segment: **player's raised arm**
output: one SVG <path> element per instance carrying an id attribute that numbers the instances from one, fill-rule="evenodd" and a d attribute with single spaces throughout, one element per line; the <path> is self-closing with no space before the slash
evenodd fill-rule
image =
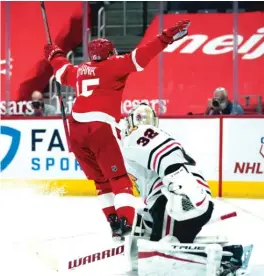
<path id="1" fill-rule="evenodd" d="M 54 74 L 57 81 L 61 84 L 66 86 L 70 86 L 74 88 L 75 88 L 76 84 L 77 65 L 76 67 L 72 64 L 69 61 L 66 57 L 66 56 L 63 50 L 58 47 L 57 45 L 51 44 L 52 45 L 48 44 L 44 46 L 44 53 L 45 57 L 50 63 L 53 68 Z"/>
<path id="2" fill-rule="evenodd" d="M 153 40 L 135 49 L 129 54 L 121 56 L 114 56 L 109 58 L 112 63 L 113 70 L 112 72 L 118 76 L 128 74 L 132 72 L 142 71 L 149 63 L 156 56 L 164 49 L 170 44 L 184 37 L 188 34 L 188 28 L 190 24 L 190 20 L 185 20 L 177 22 L 174 26 L 167 29 L 164 29 L 161 34 L 157 35 Z"/>

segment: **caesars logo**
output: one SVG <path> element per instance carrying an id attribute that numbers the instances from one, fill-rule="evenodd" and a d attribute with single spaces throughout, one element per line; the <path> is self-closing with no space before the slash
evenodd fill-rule
<path id="1" fill-rule="evenodd" d="M 4 115 L 8 114 L 15 115 L 33 115 L 34 111 L 32 106 L 31 101 L 17 101 L 19 102 L 13 101 L 9 101 L 8 103 L 5 101 L 0 101 L 0 115 Z M 71 96 L 69 96 L 65 102 L 65 111 L 68 115 L 70 113 L 75 100 L 75 97 Z M 57 115 L 61 114 L 59 100 L 58 96 L 54 95 L 51 99 L 53 105 L 55 106 Z"/>
<path id="2" fill-rule="evenodd" d="M 121 109 L 121 113 L 124 115 L 128 114 L 130 111 L 141 103 L 145 103 L 151 106 L 155 111 L 156 112 L 160 114 L 166 114 L 167 110 L 167 105 L 169 102 L 169 100 L 161 99 L 155 99 L 149 100 L 145 99 L 141 100 L 136 99 L 132 100 L 125 100 L 122 102 Z"/>
<path id="3" fill-rule="evenodd" d="M 124 100 L 121 104 L 121 113 L 124 115 L 128 114 L 132 109 L 141 103 L 145 103 L 151 106 L 157 113 L 162 114 L 167 114 L 167 105 L 169 102 L 169 100 L 162 99 L 162 100 L 157 99 L 153 99 L 149 100 L 145 99 L 141 100 L 135 99 L 133 100 Z M 13 101 L 5 102 L 7 101 L 0 101 L 0 115 L 12 114 L 13 115 L 33 115 L 34 111 L 31 104 L 31 101 L 21 101 L 17 102 Z M 71 111 L 76 98 L 70 95 L 65 103 L 65 110 L 68 115 Z M 53 96 L 51 100 L 56 109 L 56 113 L 57 115 L 61 114 L 59 100 L 57 96 Z"/>
<path id="4" fill-rule="evenodd" d="M 7 151 L 5 155 L 0 162 L 0 172 L 4 171 L 11 163 L 15 157 L 19 147 L 21 138 L 21 132 L 16 129 L 6 126 L 0 126 L 0 139 L 2 140 L 1 144 L 3 145 L 4 144 L 2 135 L 10 137 L 11 141 L 10 145 L 8 149 L 4 149 L 7 150 Z"/>
<path id="5" fill-rule="evenodd" d="M 260 158 L 263 158 L 263 161 L 261 162 L 236 162 L 235 165 L 234 169 L 234 173 L 239 174 L 264 174 L 264 141 L 264 137 L 261 137 L 260 140 L 260 144 L 258 153 L 259 153 Z"/>

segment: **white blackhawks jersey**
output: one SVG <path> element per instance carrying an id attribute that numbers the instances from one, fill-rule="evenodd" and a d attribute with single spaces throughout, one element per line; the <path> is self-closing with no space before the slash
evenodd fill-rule
<path id="1" fill-rule="evenodd" d="M 168 134 L 161 130 L 151 125 L 141 125 L 130 134 L 131 135 L 123 137 L 122 148 L 124 157 L 128 173 L 132 174 L 137 180 L 136 180 L 141 196 L 145 198 L 148 205 L 152 205 L 157 197 L 161 196 L 162 180 L 166 170 L 169 166 L 181 163 L 186 165 L 188 169 L 195 177 L 200 184 L 205 187 L 207 193 L 210 194 L 210 188 L 195 166 L 195 161 L 190 156 L 186 154 L 180 143 L 178 142 Z"/>

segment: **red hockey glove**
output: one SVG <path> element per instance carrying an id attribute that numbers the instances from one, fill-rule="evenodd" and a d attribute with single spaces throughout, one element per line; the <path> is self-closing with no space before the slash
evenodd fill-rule
<path id="1" fill-rule="evenodd" d="M 176 23 L 173 27 L 166 29 L 161 32 L 163 33 L 159 35 L 160 40 L 168 44 L 174 43 L 173 42 L 183 38 L 184 37 L 188 34 L 188 28 L 190 24 L 190 20 L 184 20 Z"/>
<path id="2" fill-rule="evenodd" d="M 48 44 L 44 46 L 44 55 L 46 59 L 50 62 L 54 56 L 59 56 L 57 55 L 65 56 L 65 54 L 62 49 L 61 49 L 56 45 L 52 44 Z"/>

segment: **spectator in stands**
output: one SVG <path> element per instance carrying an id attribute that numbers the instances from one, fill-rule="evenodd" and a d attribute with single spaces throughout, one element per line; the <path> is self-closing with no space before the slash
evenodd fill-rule
<path id="1" fill-rule="evenodd" d="M 51 116 L 56 115 L 56 109 L 54 106 L 44 103 L 43 95 L 42 93 L 38 91 L 34 91 L 31 96 L 32 100 L 32 107 L 34 111 L 34 113 L 30 115 L 33 116 Z"/>
<path id="2" fill-rule="evenodd" d="M 214 92 L 214 96 L 212 99 L 208 99 L 208 104 L 207 108 L 205 112 L 205 115 L 227 115 L 232 114 L 234 115 L 243 114 L 244 112 L 243 108 L 238 103 L 234 103 L 228 99 L 228 94 L 226 89 L 222 87 L 217 87 Z"/>

